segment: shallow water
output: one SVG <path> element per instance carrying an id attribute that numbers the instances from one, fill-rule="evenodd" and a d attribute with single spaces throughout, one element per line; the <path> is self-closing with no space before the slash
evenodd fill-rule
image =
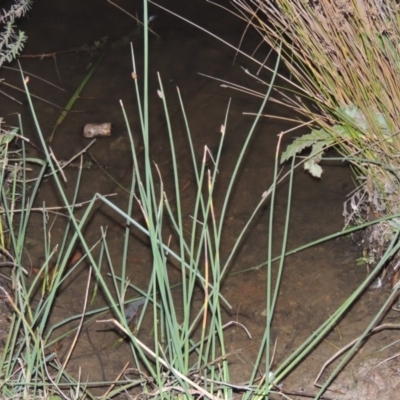
<path id="1" fill-rule="evenodd" d="M 28 75 L 36 74 L 65 88 L 65 94 L 31 77 L 29 85 L 31 92 L 63 107 L 99 55 L 82 50 L 82 46 L 106 37 L 119 46 L 108 50 L 74 108 L 57 130 L 51 147 L 59 159 L 68 159 L 89 143 L 81 136 L 85 123 L 112 122 L 113 136 L 97 140 L 90 151 L 95 160 L 122 185 L 129 185 L 132 168 L 129 143 L 119 101 L 123 100 L 140 153 L 141 144 L 137 106 L 131 74 L 132 69 L 129 43 L 121 43 L 120 38 L 130 36 L 137 59 L 137 71 L 142 71 L 142 36 L 136 23 L 106 1 L 83 1 L 57 2 L 51 0 L 38 2 L 20 26 L 30 38 L 20 63 Z M 179 163 L 184 215 L 188 225 L 195 195 L 195 181 L 190 161 L 185 130 L 176 91 L 177 85 L 183 98 L 199 162 L 206 144 L 214 152 L 220 140 L 220 126 L 223 122 L 228 103 L 232 98 L 215 202 L 217 210 L 221 203 L 234 165 L 254 118 L 242 112 L 257 112 L 261 100 L 250 95 L 222 88 L 218 82 L 200 75 L 199 72 L 266 92 L 267 88 L 245 74 L 241 66 L 256 74 L 257 66 L 240 55 L 233 64 L 236 52 L 198 29 L 160 10 L 152 8 L 157 17 L 151 28 L 160 36 L 150 35 L 150 95 L 151 157 L 161 170 L 167 194 L 173 197 L 169 142 L 161 103 L 157 94 L 157 71 L 161 76 L 168 101 Z M 274 364 L 279 364 L 340 305 L 366 276 L 365 268 L 355 266 L 360 250 L 349 237 L 325 243 L 287 258 L 273 326 L 273 340 L 277 340 Z M 231 272 L 223 287 L 223 293 L 232 306 L 225 319 L 243 323 L 253 336 L 251 341 L 242 329 L 233 328 L 227 332 L 228 351 L 242 351 L 231 359 L 232 380 L 237 383 L 245 382 L 250 375 L 264 330 L 266 272 L 264 268 L 250 269 L 265 261 L 267 253 L 269 202 L 265 202 L 232 263 Z M 299 169 L 295 175 L 290 223 L 288 249 L 292 249 L 342 229 L 342 203 L 353 187 L 349 168 L 344 163 L 325 163 L 323 178 L 317 181 Z M 278 134 L 290 127 L 289 122 L 265 117 L 258 124 L 235 185 L 225 227 L 222 256 L 226 258 L 231 247 L 263 193 L 272 183 Z M 301 394 L 317 393 L 313 381 L 325 361 L 360 333 L 378 309 L 385 296 L 384 292 L 368 292 L 331 335 L 282 383 L 285 391 Z M 82 380 L 113 380 L 130 358 L 124 346 L 113 347 L 119 335 L 109 327 L 101 329 L 94 323 L 86 328 L 69 364 L 72 373 L 82 367 Z M 239 43 L 244 27 L 241 22 L 210 4 L 200 1 L 182 2 L 170 0 L 161 3 L 233 44 Z M 338 380 L 331 398 L 365 398 L 363 378 L 362 365 L 373 357 L 374 351 L 390 341 L 393 336 L 386 332 L 376 336 Z M 119 266 L 122 253 L 123 220 L 99 205 L 84 233 L 91 244 L 98 239 L 100 226 L 107 226 L 111 256 Z M 58 320 L 81 312 L 88 270 L 82 267 L 63 288 L 53 319 Z M 95 193 L 119 193 L 114 201 L 124 208 L 128 197 L 98 166 L 84 171 L 79 201 L 87 200 Z M 151 274 L 151 260 L 145 238 L 136 233 L 136 243 L 128 255 L 129 279 L 145 290 Z M 25 134 L 34 141 L 38 141 L 23 94 L 12 92 L 13 96 L 24 102 L 22 106 L 1 97 L 0 104 L 8 123 L 16 125 L 15 111 L 23 115 Z M 274 256 L 279 254 L 286 211 L 288 183 L 284 181 L 279 187 L 274 212 Z M 39 265 L 43 256 L 41 215 L 31 229 L 27 248 L 33 266 Z M 54 106 L 35 100 L 35 105 L 45 137 L 50 134 L 59 114 Z M 39 203 L 45 199 L 47 206 L 60 203 L 50 182 L 41 189 Z M 292 118 L 292 113 L 278 104 L 269 102 L 264 113 Z M 54 224 L 52 229 L 53 243 L 60 239 L 64 228 L 64 220 L 52 216 Z M 370 398 L 390 398 L 392 385 L 375 390 L 368 386 Z M 72 196 L 77 170 L 66 168 L 66 191 Z M 3 70 L 0 75 L 9 83 L 21 86 L 19 73 Z M 131 13 L 141 15 L 140 1 L 123 4 Z M 249 34 L 244 45 L 249 52 L 257 43 L 257 39 Z M 145 323 L 138 334 L 144 341 L 151 327 Z M 63 358 L 69 342 L 66 338 L 57 353 Z M 392 348 L 378 355 L 380 360 L 395 352 Z M 293 136 L 284 136 L 282 148 L 289 144 Z M 267 82 L 271 77 L 264 71 L 261 75 Z"/>

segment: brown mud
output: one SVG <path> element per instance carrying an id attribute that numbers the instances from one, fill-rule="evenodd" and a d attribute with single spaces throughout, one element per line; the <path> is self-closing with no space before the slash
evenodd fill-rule
<path id="1" fill-rule="evenodd" d="M 106 1 L 43 1 L 36 3 L 21 27 L 29 37 L 24 55 L 36 55 L 57 52 L 55 57 L 21 58 L 20 62 L 27 74 L 36 74 L 63 87 L 67 92 L 63 93 L 31 77 L 29 85 L 31 92 L 64 107 L 99 53 L 84 51 L 62 51 L 90 45 L 104 37 L 122 44 L 108 50 L 74 108 L 57 130 L 51 147 L 59 159 L 68 159 L 89 143 L 81 136 L 85 123 L 112 122 L 113 136 L 97 140 L 90 151 L 97 162 L 122 185 L 128 186 L 131 178 L 131 160 L 129 143 L 119 101 L 122 100 L 132 126 L 135 140 L 140 143 L 140 128 L 133 82 L 129 40 L 125 44 L 119 39 L 129 36 L 135 50 L 140 80 L 143 63 L 143 47 L 140 26 Z M 157 16 L 152 28 L 159 36 L 150 35 L 150 92 L 151 157 L 161 170 L 167 193 L 172 197 L 172 178 L 168 137 L 162 106 L 157 94 L 157 72 L 160 73 L 168 100 L 180 169 L 184 217 L 189 221 L 195 193 L 195 184 L 176 87 L 180 89 L 200 162 L 205 144 L 213 150 L 218 144 L 228 102 L 232 98 L 215 206 L 220 206 L 233 167 L 254 118 L 242 112 L 257 112 L 261 100 L 246 94 L 221 88 L 218 82 L 198 74 L 202 73 L 266 92 L 266 88 L 244 73 L 242 66 L 256 74 L 257 66 L 240 55 L 234 64 L 235 52 L 200 30 L 156 8 L 151 8 Z M 274 365 L 278 365 L 342 304 L 366 276 L 366 269 L 355 265 L 361 251 L 350 238 L 341 238 L 314 247 L 287 258 L 273 326 L 273 338 L 277 343 Z M 252 335 L 252 340 L 239 328 L 227 330 L 227 348 L 234 353 L 231 359 L 232 382 L 240 384 L 248 380 L 265 327 L 266 270 L 262 268 L 243 272 L 263 262 L 267 255 L 269 201 L 257 217 L 232 264 L 231 275 L 224 283 L 223 293 L 233 307 L 226 316 L 227 321 L 233 319 L 245 325 Z M 294 182 L 288 249 L 292 249 L 343 229 L 342 209 L 344 201 L 353 188 L 350 169 L 341 162 L 324 163 L 323 179 L 315 180 L 298 168 Z M 277 135 L 291 127 L 289 123 L 265 117 L 257 127 L 236 183 L 225 227 L 222 257 L 226 257 L 231 247 L 263 193 L 272 184 Z M 396 338 L 395 332 L 383 331 L 373 336 L 338 378 L 326 396 L 337 399 L 392 399 L 398 384 L 399 363 L 396 359 L 377 367 L 379 362 L 399 351 L 399 345 L 377 352 Z M 293 400 L 317 392 L 313 382 L 323 364 L 335 353 L 360 334 L 379 309 L 386 296 L 384 291 L 368 291 L 337 327 L 282 384 Z M 76 374 L 81 367 L 83 381 L 113 380 L 127 362 L 133 362 L 124 346 L 112 346 L 119 337 L 113 329 L 93 323 L 85 329 L 69 364 L 69 371 Z M 188 2 L 168 0 L 162 4 L 235 45 L 239 43 L 245 24 L 220 9 L 200 0 Z M 99 228 L 107 226 L 111 258 L 120 266 L 124 220 L 100 205 L 84 232 L 90 244 L 99 239 Z M 57 321 L 81 312 L 88 270 L 82 267 L 65 285 L 52 318 Z M 126 208 L 127 196 L 98 166 L 84 171 L 79 201 L 88 200 L 95 193 L 119 193 L 113 201 Z M 129 277 L 132 283 L 146 290 L 151 272 L 151 260 L 145 238 L 135 233 L 135 244 L 128 253 Z M 37 135 L 23 94 L 12 94 L 25 103 L 21 106 L 0 96 L 0 106 L 7 123 L 16 124 L 14 113 L 22 113 L 26 135 L 38 143 Z M 286 209 L 288 184 L 286 180 L 278 187 L 274 229 L 274 255 L 279 254 Z M 32 266 L 39 265 L 43 256 L 41 214 L 30 228 L 27 249 Z M 33 100 L 45 136 L 49 135 L 60 112 L 55 107 Z M 60 201 L 49 181 L 40 191 L 38 204 L 57 205 Z M 62 237 L 65 221 L 51 215 L 53 244 Z M 266 114 L 292 117 L 291 112 L 278 104 L 268 102 Z M 77 170 L 67 168 L 65 190 L 72 196 Z M 11 84 L 21 86 L 19 73 L 3 69 L 0 76 Z M 133 14 L 141 14 L 140 1 L 126 2 L 122 6 Z M 144 341 L 151 330 L 150 321 L 146 321 L 138 334 Z M 258 39 L 249 34 L 243 45 L 250 52 Z M 61 359 L 72 340 L 67 337 L 57 351 Z M 398 313 L 392 310 L 387 317 L 395 323 Z M 290 143 L 291 137 L 284 136 L 282 148 Z M 262 78 L 268 81 L 271 77 L 265 72 Z M 140 215 L 137 207 L 133 214 Z"/>

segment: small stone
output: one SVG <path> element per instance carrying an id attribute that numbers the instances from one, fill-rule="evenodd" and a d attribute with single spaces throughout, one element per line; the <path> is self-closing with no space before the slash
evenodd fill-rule
<path id="1" fill-rule="evenodd" d="M 98 123 L 100 124 L 90 123 L 85 125 L 83 131 L 83 137 L 88 138 L 105 137 L 109 137 L 111 134 L 111 123 L 106 122 L 108 123 Z"/>

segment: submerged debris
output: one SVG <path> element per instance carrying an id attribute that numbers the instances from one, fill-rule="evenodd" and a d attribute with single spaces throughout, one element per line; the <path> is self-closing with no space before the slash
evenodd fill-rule
<path id="1" fill-rule="evenodd" d="M 90 123 L 85 125 L 83 131 L 83 137 L 88 138 L 105 137 L 107 137 L 111 136 L 111 123 L 107 122 L 108 123 Z"/>
<path id="2" fill-rule="evenodd" d="M 365 263 L 370 267 L 374 267 L 379 263 L 393 241 L 397 232 L 400 228 L 400 218 L 395 216 L 400 214 L 400 199 L 397 193 L 400 193 L 400 186 L 394 189 L 395 180 L 389 182 L 387 177 L 381 176 L 380 181 L 381 185 L 378 188 L 370 175 L 361 187 L 356 191 L 352 195 L 344 204 L 343 214 L 346 226 L 351 225 L 360 225 L 369 222 L 378 221 L 366 227 L 356 239 L 358 243 L 363 249 Z M 383 268 L 379 281 L 381 287 L 390 283 L 392 287 L 399 281 L 400 263 L 400 254 L 394 253 L 386 262 Z"/>

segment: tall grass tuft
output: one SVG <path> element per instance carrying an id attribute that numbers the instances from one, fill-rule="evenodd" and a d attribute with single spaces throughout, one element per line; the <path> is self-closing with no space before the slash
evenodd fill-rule
<path id="1" fill-rule="evenodd" d="M 178 92 L 194 171 L 195 195 L 189 228 L 183 217 L 179 168 L 175 148 L 175 139 L 168 110 L 168 97 L 159 76 L 159 104 L 165 111 L 165 128 L 169 138 L 174 184 L 173 201 L 164 191 L 163 170 L 152 162 L 151 148 L 152 134 L 149 112 L 148 59 L 148 40 L 144 34 L 144 71 L 137 71 L 135 56 L 132 48 L 132 75 L 139 105 L 138 112 L 144 148 L 144 159 L 139 161 L 128 115 L 121 100 L 122 113 L 127 124 L 132 153 L 132 169 L 128 200 L 125 208 L 118 206 L 106 195 L 97 193 L 86 203 L 78 220 L 75 212 L 83 170 L 79 169 L 72 198 L 67 196 L 57 165 L 45 140 L 26 85 L 27 80 L 22 76 L 33 118 L 44 154 L 44 160 L 26 159 L 25 141 L 14 159 L 8 143 L 17 136 L 15 131 L 0 137 L 1 195 L 1 252 L 11 273 L 10 290 L 0 287 L 12 312 L 10 332 L 0 355 L 0 397 L 7 399 L 104 399 L 145 396 L 160 399 L 185 398 L 230 399 L 240 393 L 245 397 L 267 398 L 274 392 L 288 398 L 279 385 L 285 377 L 295 369 L 337 323 L 376 276 L 382 265 L 377 266 L 355 292 L 285 360 L 273 363 L 273 343 L 271 333 L 284 265 L 289 224 L 294 162 L 289 172 L 288 206 L 277 276 L 274 281 L 272 251 L 275 192 L 278 182 L 278 155 L 270 188 L 263 193 L 251 216 L 233 245 L 226 260 L 222 261 L 221 250 L 226 216 L 234 183 L 245 153 L 274 87 L 279 61 L 278 57 L 273 76 L 232 172 L 221 208 L 216 210 L 214 194 L 221 165 L 221 152 L 229 130 L 229 103 L 222 123 L 220 143 L 210 168 L 206 163 L 207 151 L 202 161 L 198 163 L 183 100 Z M 270 219 L 265 268 L 267 277 L 266 304 L 266 325 L 252 373 L 247 382 L 239 385 L 232 381 L 230 374 L 230 356 L 225 345 L 225 331 L 235 324 L 246 330 L 244 326 L 226 319 L 222 310 L 230 305 L 223 295 L 222 285 L 228 274 L 230 265 L 246 231 L 266 201 L 270 201 Z M 129 345 L 130 363 L 137 373 L 134 378 L 126 377 L 124 368 L 113 382 L 90 382 L 83 364 L 81 376 L 73 376 L 68 372 L 77 343 L 82 339 L 82 328 L 95 319 L 98 324 L 113 323 L 124 335 Z M 43 250 L 45 261 L 35 277 L 28 281 L 24 260 L 24 247 L 36 197 L 45 175 L 49 169 L 66 215 L 64 236 L 57 241 L 51 237 L 46 217 L 49 211 L 45 202 L 39 210 L 43 216 Z M 121 266 L 110 255 L 106 229 L 100 228 L 98 242 L 91 247 L 83 234 L 98 200 L 124 218 L 126 223 Z M 51 325 L 50 318 L 64 283 L 77 268 L 83 268 L 83 260 L 89 263 L 87 287 L 82 299 L 82 312 Z M 126 259 L 136 231 L 147 234 L 152 263 L 152 274 L 147 286 L 138 287 L 130 282 Z M 95 280 L 106 304 L 99 310 L 90 307 L 91 280 Z M 144 306 L 138 322 L 139 334 L 133 333 L 129 325 L 132 310 L 136 310 L 139 304 Z M 67 336 L 72 337 L 65 357 L 60 361 L 55 346 Z M 38 164 L 36 178 L 31 186 L 27 185 L 27 162 Z M 68 262 L 78 243 L 83 252 L 82 258 L 72 266 Z M 142 322 L 145 315 L 152 316 L 152 330 L 146 332 L 146 343 L 140 338 L 146 328 Z M 382 263 L 386 262 L 399 247 L 396 235 Z M 377 323 L 381 314 L 368 326 L 353 351 Z M 171 283 L 172 276 L 176 277 L 176 270 L 180 276 L 178 292 Z M 97 388 L 107 386 L 102 395 L 92 395 L 92 386 Z M 352 228 L 321 240 L 327 240 L 359 229 Z M 144 28 L 147 33 L 147 1 L 144 1 Z M 134 203 L 138 204 L 143 218 L 134 215 Z M 54 267 L 50 269 L 51 259 L 55 259 Z M 23 138 L 22 122 L 19 135 Z M 136 295 L 127 299 L 132 290 Z M 144 75 L 142 82 L 136 77 Z M 170 241 L 171 228 L 174 239 Z"/>
<path id="2" fill-rule="evenodd" d="M 372 220 L 383 215 L 400 214 L 399 190 L 400 110 L 399 104 L 400 74 L 400 12 L 397 2 L 393 0 L 308 1 L 292 0 L 256 1 L 234 0 L 240 16 L 258 31 L 264 41 L 275 49 L 283 48 L 282 57 L 291 74 L 291 83 L 288 90 L 295 92 L 296 96 L 284 96 L 284 102 L 296 112 L 302 114 L 312 128 L 311 132 L 297 139 L 282 156 L 282 162 L 299 154 L 307 147 L 312 151 L 303 166 L 314 176 L 320 177 L 323 171 L 319 164 L 325 150 L 333 146 L 341 153 L 354 170 L 358 186 L 345 208 L 344 215 L 347 223 L 359 223 Z M 398 217 L 391 220 L 377 224 L 367 230 L 365 236 L 365 248 L 369 250 L 368 262 L 377 262 L 393 238 L 394 226 L 398 224 Z M 393 266 L 385 276 L 386 281 L 392 280 L 396 270 Z"/>
<path id="3" fill-rule="evenodd" d="M 84 326 L 95 318 L 99 324 L 113 323 L 128 341 L 132 364 L 138 372 L 135 379 L 124 378 L 123 373 L 105 391 L 101 398 L 114 398 L 123 393 L 143 394 L 162 399 L 183 396 L 187 398 L 232 398 L 235 386 L 231 384 L 228 353 L 225 344 L 225 330 L 236 324 L 247 330 L 235 321 L 227 321 L 222 309 L 230 305 L 223 295 L 221 287 L 228 273 L 231 262 L 247 229 L 273 188 L 263 196 L 233 247 L 227 260 L 223 261 L 221 251 L 226 216 L 235 179 L 260 116 L 256 118 L 234 167 L 221 209 L 215 210 L 214 195 L 225 137 L 229 134 L 228 122 L 229 104 L 222 124 L 220 143 L 211 168 L 207 166 L 207 151 L 198 165 L 183 99 L 178 92 L 187 132 L 188 144 L 193 162 L 196 195 L 192 211 L 192 223 L 189 228 L 184 224 L 178 164 L 166 93 L 159 76 L 160 107 L 164 108 L 171 153 L 174 184 L 173 204 L 164 191 L 163 171 L 152 163 L 148 89 L 148 41 L 145 33 L 144 57 L 145 63 L 144 71 L 138 71 L 132 48 L 132 73 L 139 106 L 138 112 L 144 147 L 144 160 L 139 162 L 129 120 L 121 101 L 122 111 L 127 124 L 132 153 L 132 179 L 126 208 L 117 207 L 106 195 L 97 193 L 86 203 L 82 215 L 77 218 L 75 211 L 83 170 L 79 170 L 72 198 L 67 196 L 54 156 L 46 141 L 31 100 L 26 77 L 21 75 L 45 160 L 34 160 L 39 167 L 33 186 L 27 186 L 27 161 L 23 142 L 19 174 L 10 175 L 3 167 L 3 180 L 10 179 L 10 185 L 1 185 L 3 223 L 9 228 L 8 241 L 1 249 L 9 258 L 11 284 L 9 290 L 1 289 L 12 312 L 10 331 L 0 358 L 0 398 L 43 398 L 62 399 L 94 398 L 91 389 L 97 383 L 87 381 L 83 365 L 81 377 L 68 374 L 71 360 Z M 123 255 L 127 254 L 136 230 L 147 235 L 152 262 L 152 275 L 147 287 L 137 287 L 130 283 L 126 256 L 122 257 L 122 266 L 110 257 L 106 229 L 100 229 L 98 242 L 92 247 L 87 243 L 84 232 L 97 200 L 126 219 Z M 55 242 L 47 222 L 48 204 L 44 203 L 39 211 L 43 214 L 43 252 L 46 260 L 36 275 L 29 279 L 24 261 L 24 247 L 36 197 L 45 175 L 49 169 L 67 218 L 63 237 Z M 63 284 L 77 268 L 82 268 L 84 259 L 89 264 L 87 288 L 82 298 L 82 312 L 51 325 L 50 320 Z M 143 316 L 149 314 L 154 318 L 146 345 L 129 327 L 130 311 L 137 304 L 144 304 L 142 316 L 137 323 L 140 332 Z M 107 302 L 102 309 L 90 309 L 90 282 L 93 278 Z M 67 336 L 73 337 L 62 361 L 58 357 L 55 346 Z M 68 265 L 72 254 L 79 244 L 84 254 L 75 265 Z M 180 274 L 180 290 L 176 292 L 170 278 L 178 270 Z M 133 203 L 139 204 L 144 221 L 133 214 Z M 147 30 L 147 7 L 144 1 L 144 29 Z M 172 227 L 174 239 L 170 244 L 166 232 Z M 128 288 L 142 298 L 128 298 Z M 268 102 L 270 88 L 262 103 L 261 110 Z M 274 300 L 269 296 L 268 309 L 274 309 Z M 268 353 L 270 348 L 270 334 L 266 336 Z M 5 152 L 9 138 L 4 136 Z M 108 319 L 98 314 L 109 312 Z M 12 154 L 4 152 L 4 160 Z M 18 206 L 16 210 L 16 198 L 19 193 Z M 23 137 L 22 122 L 19 131 Z M 50 269 L 51 260 L 56 261 Z M 136 79 L 143 75 L 143 81 Z"/>

